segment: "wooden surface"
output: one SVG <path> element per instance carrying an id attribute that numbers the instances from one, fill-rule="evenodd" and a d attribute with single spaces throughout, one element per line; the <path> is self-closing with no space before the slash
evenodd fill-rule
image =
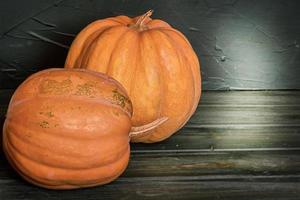
<path id="1" fill-rule="evenodd" d="M 197 111 L 187 125 L 175 135 L 166 141 L 152 145 L 138 144 L 132 145 L 132 151 L 130 163 L 125 173 L 113 183 L 100 187 L 70 191 L 54 191 L 42 189 L 31 185 L 21 179 L 9 166 L 4 157 L 0 155 L 0 199 L 41 199 L 45 200 L 52 199 L 162 199 L 234 199 L 293 200 L 300 199 L 300 91 L 210 91 L 204 93 Z M 11 90 L 0 90 L 0 120 L 2 125 L 7 104 L 12 93 Z"/>

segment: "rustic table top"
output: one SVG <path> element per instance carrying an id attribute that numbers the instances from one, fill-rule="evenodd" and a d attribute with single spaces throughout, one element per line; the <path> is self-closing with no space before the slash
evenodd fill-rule
<path id="1" fill-rule="evenodd" d="M 0 160 L 0 199 L 41 199 L 45 200 L 52 199 L 163 199 L 259 199 L 269 200 L 280 199 L 286 200 L 293 199 L 300 199 L 300 91 L 210 91 L 204 92 L 197 111 L 185 127 L 172 137 L 164 142 L 153 144 L 133 144 L 130 163 L 125 173 L 113 183 L 103 186 L 93 188 L 67 191 L 57 191 L 42 189 L 23 181 L 11 168 L 1 153 Z M 5 112 L 12 92 L 11 90 L 0 90 L 0 123 L 3 124 Z"/>

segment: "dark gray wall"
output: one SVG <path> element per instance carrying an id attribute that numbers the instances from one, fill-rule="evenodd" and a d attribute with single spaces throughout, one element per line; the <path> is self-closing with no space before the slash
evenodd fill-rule
<path id="1" fill-rule="evenodd" d="M 150 9 L 154 9 L 153 18 L 159 18 L 163 19 L 185 34 L 191 42 L 201 61 L 203 84 L 203 89 L 300 89 L 300 8 L 300 1 L 246 0 L 161 0 L 157 1 L 123 0 L 116 1 L 94 0 L 85 1 L 79 0 L 0 0 L 0 88 L 14 88 L 29 75 L 39 70 L 53 66 L 62 66 L 67 53 L 67 49 L 76 34 L 89 23 L 97 19 L 122 14 L 132 16 L 138 15 Z"/>

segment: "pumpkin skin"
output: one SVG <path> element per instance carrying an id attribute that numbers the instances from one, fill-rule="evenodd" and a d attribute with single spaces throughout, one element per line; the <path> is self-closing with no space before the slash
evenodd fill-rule
<path id="1" fill-rule="evenodd" d="M 131 127 L 132 106 L 124 88 L 116 81 L 103 74 L 85 70 L 49 69 L 37 73 L 31 76 L 19 86 L 11 99 L 3 129 L 3 148 L 6 156 L 11 164 L 22 177 L 33 184 L 50 189 L 68 189 L 94 186 L 109 183 L 118 177 L 125 169 L 128 163 L 130 151 L 129 142 L 129 134 Z"/>
<path id="2" fill-rule="evenodd" d="M 130 142 L 138 142 L 151 143 L 161 141 L 169 137 L 184 125 L 189 119 L 197 108 L 201 93 L 201 84 L 200 67 L 198 59 L 192 47 L 184 35 L 165 22 L 157 19 L 153 20 L 149 17 L 153 11 L 150 11 L 140 17 L 130 18 L 126 16 L 120 16 L 99 20 L 92 23 L 82 30 L 77 36 L 72 44 L 67 57 L 65 65 L 66 68 L 83 68 L 104 73 L 116 79 L 124 86 L 128 93 L 133 105 L 133 113 L 132 122 L 134 126 L 141 126 L 161 117 L 167 117 L 168 121 L 162 124 L 150 133 L 143 136 L 132 137 Z"/>

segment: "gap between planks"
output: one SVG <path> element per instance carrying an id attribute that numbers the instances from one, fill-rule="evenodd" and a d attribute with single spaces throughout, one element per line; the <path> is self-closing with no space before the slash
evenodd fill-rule
<path id="1" fill-rule="evenodd" d="M 249 152 L 253 151 L 257 152 L 266 151 L 300 151 L 300 147 L 289 147 L 285 148 L 281 147 L 283 148 L 235 148 L 229 149 L 231 148 L 225 149 L 217 149 L 219 148 L 213 149 L 176 149 L 158 150 L 153 149 L 149 150 L 131 150 L 131 153 L 135 154 L 152 153 L 209 153 L 236 152 L 245 152 L 249 151 Z"/>
<path id="2" fill-rule="evenodd" d="M 211 175 L 191 176 L 160 176 L 154 177 L 156 176 L 150 177 L 119 177 L 121 178 L 117 180 L 120 182 L 135 182 L 141 179 L 142 179 L 146 181 L 194 181 L 203 181 L 210 180 L 214 181 L 227 180 L 246 180 L 262 180 L 260 179 L 266 180 L 273 179 L 273 181 L 277 179 L 300 179 L 300 175 L 298 174 L 277 175 L 236 175 L 232 174 L 234 175 Z"/>

